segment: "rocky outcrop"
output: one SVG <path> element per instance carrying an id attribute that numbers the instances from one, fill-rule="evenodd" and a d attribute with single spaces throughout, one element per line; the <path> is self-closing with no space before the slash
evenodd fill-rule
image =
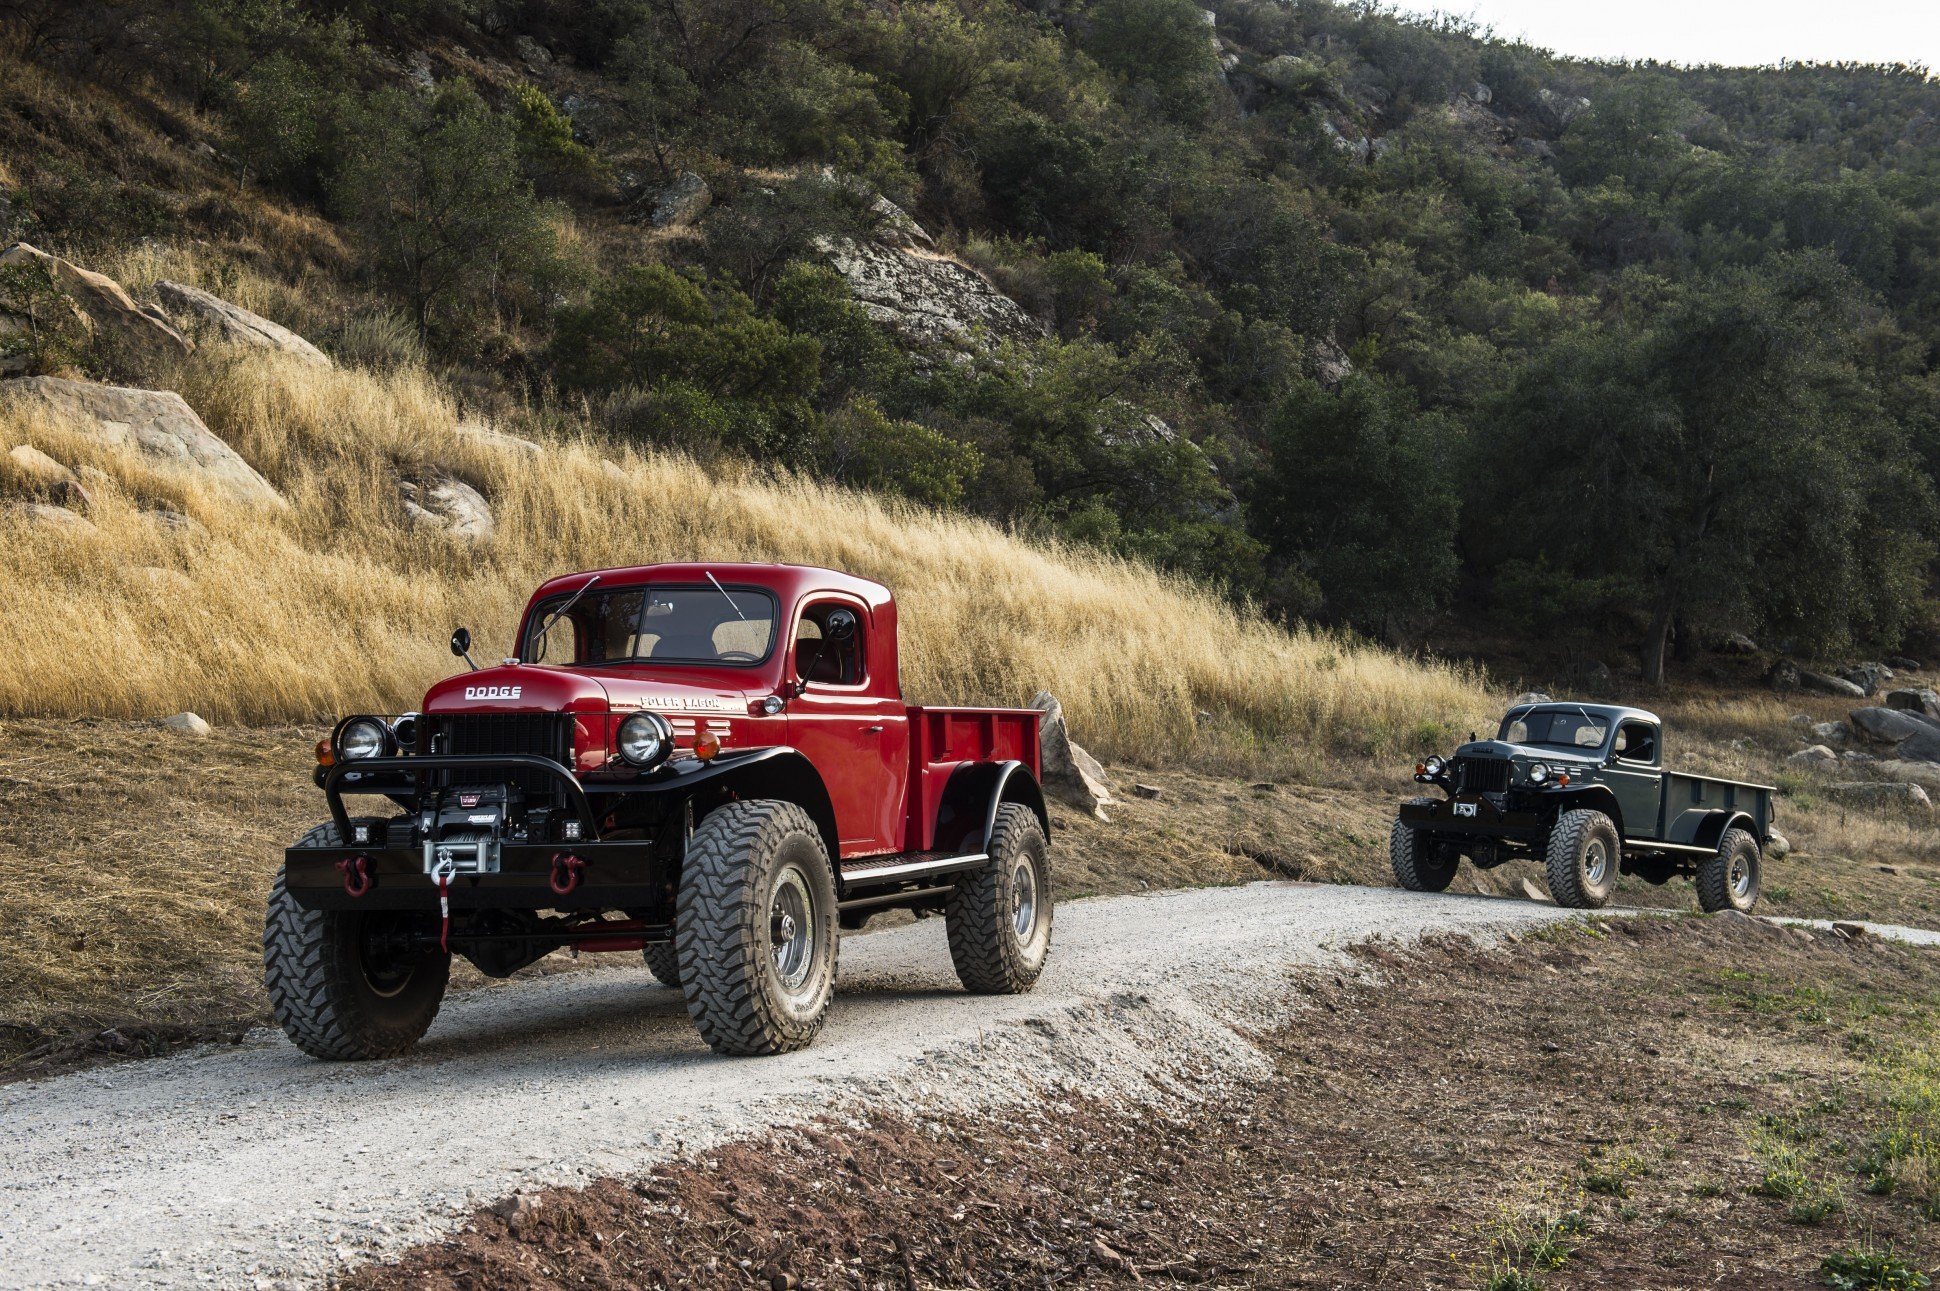
<path id="1" fill-rule="evenodd" d="M 707 210 L 712 201 L 712 191 L 703 178 L 694 172 L 683 172 L 672 182 L 655 195 L 649 221 L 656 227 L 676 227 L 691 224 Z"/>
<path id="2" fill-rule="evenodd" d="M 308 340 L 281 325 L 196 287 L 165 280 L 156 284 L 156 292 L 163 304 L 179 318 L 189 318 L 217 333 L 223 341 L 233 345 L 274 350 L 322 367 L 332 367 L 332 361 Z"/>
<path id="3" fill-rule="evenodd" d="M 1730 632 L 1720 639 L 1715 647 L 1718 653 L 1737 655 L 1755 655 L 1761 652 L 1757 643 L 1743 632 Z"/>
<path id="4" fill-rule="evenodd" d="M 63 507 L 86 509 L 92 506 L 93 498 L 78 473 L 30 445 L 21 444 L 8 451 L 7 457 L 11 475 L 29 490 Z"/>
<path id="5" fill-rule="evenodd" d="M 1875 743 L 1896 744 L 1924 730 L 1940 729 L 1920 716 L 1897 708 L 1867 707 L 1854 710 L 1850 716 L 1852 727 L 1864 738 Z"/>
<path id="6" fill-rule="evenodd" d="M 928 345 L 992 348 L 997 342 L 1041 337 L 1045 331 L 1026 311 L 975 270 L 951 258 L 919 246 L 894 246 L 851 239 L 820 239 L 816 247 L 847 283 L 860 308 L 874 321 L 915 342 Z"/>
<path id="7" fill-rule="evenodd" d="M 1054 796 L 1103 820 L 1109 819 L 1103 809 L 1114 801 L 1106 775 L 1101 765 L 1070 738 L 1060 702 L 1048 692 L 1038 692 L 1029 705 L 1043 714 L 1040 725 L 1040 756 L 1044 787 Z"/>
<path id="8" fill-rule="evenodd" d="M 52 287 L 70 300 L 95 337 L 139 363 L 163 363 L 180 359 L 193 348 L 185 336 L 165 319 L 138 306 L 121 285 L 111 278 L 82 268 L 25 243 L 17 243 L 0 253 L 0 268 L 37 268 L 45 274 Z M 6 312 L 5 301 L 0 299 L 0 315 Z"/>
<path id="9" fill-rule="evenodd" d="M 489 541 L 495 530 L 495 521 L 487 500 L 469 484 L 447 476 L 399 480 L 399 502 L 406 524 L 413 529 L 445 536 L 475 545 Z"/>
<path id="10" fill-rule="evenodd" d="M 285 506 L 282 496 L 229 445 L 212 433 L 178 393 L 95 384 L 52 377 L 32 377 L 0 383 L 0 402 L 36 405 L 53 414 L 66 428 L 102 444 L 136 451 L 149 466 L 203 482 L 244 503 Z"/>
<path id="11" fill-rule="evenodd" d="M 1539 108 L 1543 116 L 1557 129 L 1567 128 L 1572 122 L 1592 107 L 1590 99 L 1561 93 L 1545 87 L 1538 90 L 1537 97 Z"/>
<path id="12" fill-rule="evenodd" d="M 19 516 L 35 527 L 50 531 L 79 535 L 97 533 L 96 525 L 76 511 L 44 502 L 9 503 L 5 508 L 7 512 Z"/>
<path id="13" fill-rule="evenodd" d="M 1886 682 L 1893 680 L 1895 674 L 1885 664 L 1876 662 L 1865 662 L 1839 669 L 1837 675 L 1859 687 L 1866 697 L 1874 696 Z"/>

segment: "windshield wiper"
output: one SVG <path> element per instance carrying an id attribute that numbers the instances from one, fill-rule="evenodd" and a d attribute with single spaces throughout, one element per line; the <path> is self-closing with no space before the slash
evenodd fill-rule
<path id="1" fill-rule="evenodd" d="M 747 621 L 746 615 L 742 613 L 733 598 L 710 571 L 704 571 L 706 578 L 727 601 L 742 622 Z"/>
<path id="2" fill-rule="evenodd" d="M 537 662 L 543 658 L 545 635 L 553 624 L 577 603 L 584 594 L 600 581 L 600 575 L 595 574 L 556 609 L 550 612 L 532 635 L 532 639 L 538 643 L 538 652 L 531 662 Z"/>

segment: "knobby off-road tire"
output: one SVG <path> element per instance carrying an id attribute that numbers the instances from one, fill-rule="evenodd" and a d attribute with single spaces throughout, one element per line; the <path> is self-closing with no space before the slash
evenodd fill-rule
<path id="1" fill-rule="evenodd" d="M 1427 834 L 1406 824 L 1398 816 L 1390 831 L 1390 862 L 1397 882 L 1404 889 L 1421 892 L 1442 892 L 1448 888 L 1459 870 L 1460 856 L 1453 848 L 1437 843 Z M 1407 806 L 1432 805 L 1435 800 L 1426 796 L 1408 800 Z"/>
<path id="2" fill-rule="evenodd" d="M 800 1049 L 811 1042 L 821 1027 L 833 993 L 837 955 L 837 904 L 831 865 L 822 837 L 810 817 L 797 805 L 772 799 L 729 803 L 701 820 L 688 844 L 676 905 L 676 945 L 679 975 L 691 1018 L 709 1046 L 728 1055 L 769 1055 Z"/>
<path id="3" fill-rule="evenodd" d="M 404 963 L 383 958 L 377 934 L 407 930 L 418 915 L 378 911 L 310 911 L 299 907 L 287 891 L 284 873 L 280 868 L 270 892 L 263 939 L 265 983 L 274 1017 L 293 1043 L 310 1055 L 325 1060 L 364 1060 L 391 1057 L 405 1052 L 421 1038 L 437 1014 L 448 983 L 451 957 L 434 949 Z M 341 846 L 335 824 L 326 823 L 308 831 L 298 846 Z"/>
<path id="4" fill-rule="evenodd" d="M 1621 860 L 1621 839 L 1613 820 L 1602 812 L 1590 809 L 1575 809 L 1562 812 L 1550 833 L 1546 850 L 1547 881 L 1551 897 L 1562 907 L 1591 909 L 1604 907 L 1615 888 Z"/>
<path id="5" fill-rule="evenodd" d="M 946 908 L 947 938 L 957 975 L 967 991 L 983 994 L 1020 994 L 1034 987 L 1048 956 L 1052 930 L 1053 908 L 1046 840 L 1038 818 L 1025 806 L 1009 803 L 1000 805 L 986 863 L 960 876 Z"/>
<path id="6" fill-rule="evenodd" d="M 678 990 L 683 989 L 677 945 L 671 942 L 651 943 L 643 948 L 643 959 L 652 976 L 663 985 Z"/>
<path id="7" fill-rule="evenodd" d="M 1747 912 L 1755 905 L 1761 890 L 1762 855 L 1757 839 L 1748 831 L 1735 828 L 1725 831 L 1717 854 L 1701 862 L 1696 877 L 1696 886 L 1701 908 L 1708 913 L 1729 910 Z"/>

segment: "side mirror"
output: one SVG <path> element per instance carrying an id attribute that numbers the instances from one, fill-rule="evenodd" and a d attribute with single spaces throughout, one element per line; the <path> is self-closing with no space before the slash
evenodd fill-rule
<path id="1" fill-rule="evenodd" d="M 841 642 L 853 639 L 858 627 L 858 619 L 853 611 L 843 608 L 837 608 L 829 611 L 824 630 L 825 636 L 830 640 Z"/>
<path id="2" fill-rule="evenodd" d="M 468 629 L 461 626 L 454 631 L 450 640 L 450 647 L 454 656 L 463 658 L 472 669 L 476 670 L 477 666 L 470 657 L 471 635 Z"/>

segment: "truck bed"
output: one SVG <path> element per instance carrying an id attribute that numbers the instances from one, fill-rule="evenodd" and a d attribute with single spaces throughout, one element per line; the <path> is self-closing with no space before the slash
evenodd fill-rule
<path id="1" fill-rule="evenodd" d="M 1034 709 L 909 706 L 910 739 L 909 851 L 927 850 L 934 845 L 936 825 L 946 787 L 952 775 L 965 764 L 1018 762 L 1041 782 L 1039 731 L 1042 713 Z"/>

